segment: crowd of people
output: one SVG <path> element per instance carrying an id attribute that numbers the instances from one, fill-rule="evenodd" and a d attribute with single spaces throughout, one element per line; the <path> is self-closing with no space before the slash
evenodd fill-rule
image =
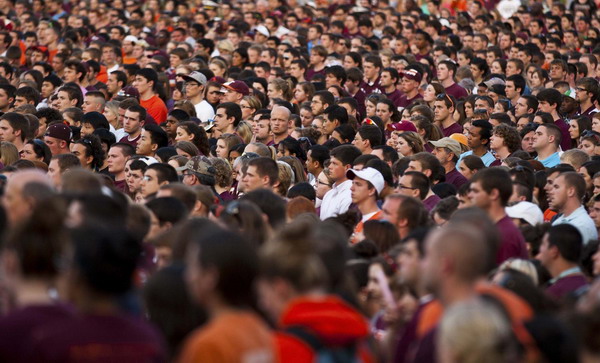
<path id="1" fill-rule="evenodd" d="M 594 0 L 542 1 L 489 0 L 357 1 L 246 0 L 198 1 L 0 0 L 0 338 L 0 361 L 15 362 L 591 362 L 600 361 L 600 247 L 600 14 Z"/>

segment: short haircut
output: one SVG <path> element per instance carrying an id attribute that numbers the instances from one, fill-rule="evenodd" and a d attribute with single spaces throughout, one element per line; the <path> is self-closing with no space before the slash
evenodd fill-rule
<path id="1" fill-rule="evenodd" d="M 427 176 L 421 172 L 413 171 L 408 171 L 403 175 L 407 176 L 411 176 L 411 183 L 410 187 L 415 189 L 419 191 L 419 199 L 424 200 L 429 192 L 430 188 L 430 182 Z"/>
<path id="2" fill-rule="evenodd" d="M 59 92 L 62 91 L 66 93 L 69 100 L 73 100 L 73 99 L 77 100 L 76 106 L 75 104 L 74 107 L 81 107 L 83 100 L 83 96 L 82 91 L 78 87 L 72 86 L 69 84 L 65 85 L 63 85 L 59 90 Z M 18 91 L 21 89 L 17 90 L 17 94 L 18 96 Z M 24 87 L 20 89 L 27 88 L 25 87 Z"/>
<path id="3" fill-rule="evenodd" d="M 40 93 L 35 89 L 32 87 L 26 86 L 17 89 L 14 94 L 15 96 L 24 97 L 27 101 L 28 103 L 32 102 L 35 104 L 39 103 L 40 97 Z"/>
<path id="4" fill-rule="evenodd" d="M 395 163 L 399 158 L 398 152 L 392 147 L 387 145 L 378 145 L 373 147 L 374 150 L 382 150 L 383 158 L 384 161 L 387 162 Z"/>
<path id="5" fill-rule="evenodd" d="M 325 74 L 332 74 L 336 79 L 340 80 L 341 85 L 343 86 L 347 78 L 346 72 L 344 68 L 342 66 L 338 65 L 331 65 L 333 66 L 326 67 L 325 70 Z"/>
<path id="6" fill-rule="evenodd" d="M 557 110 L 560 106 L 561 106 L 563 97 L 561 93 L 557 90 L 552 88 L 547 88 L 540 90 L 537 95 L 537 98 L 539 102 L 543 102 L 543 101 L 547 102 L 551 105 L 556 105 Z"/>
<path id="7" fill-rule="evenodd" d="M 340 124 L 341 125 L 348 123 L 348 115 L 347 111 L 344 107 L 336 105 L 332 105 L 327 108 L 322 112 L 327 115 L 327 117 L 330 122 L 337 120 Z"/>
<path id="8" fill-rule="evenodd" d="M 278 180 L 279 176 L 279 169 L 277 165 L 277 162 L 270 158 L 266 157 L 261 157 L 252 159 L 248 163 L 248 167 L 253 166 L 256 168 L 256 171 L 260 177 L 267 176 L 269 177 L 269 185 L 273 186 Z"/>
<path id="9" fill-rule="evenodd" d="M 168 164 L 164 163 L 156 163 L 149 165 L 146 169 L 146 171 L 151 170 L 155 170 L 157 175 L 157 180 L 159 184 L 166 181 L 170 183 L 179 181 L 179 176 L 178 178 L 177 172 L 174 167 Z"/>
<path id="10" fill-rule="evenodd" d="M 151 144 L 156 144 L 158 149 L 160 148 L 168 146 L 168 136 L 164 130 L 159 126 L 155 124 L 148 124 L 144 126 L 144 130 L 148 131 L 151 136 Z"/>
<path id="11" fill-rule="evenodd" d="M 133 105 L 129 107 L 128 106 L 127 111 L 138 113 L 139 117 L 138 118 L 140 122 L 144 122 L 145 121 L 147 116 L 147 112 L 145 108 L 140 105 Z"/>
<path id="12" fill-rule="evenodd" d="M 25 137 L 29 132 L 29 123 L 27 119 L 24 115 L 14 112 L 8 112 L 1 116 L 0 120 L 6 120 L 14 130 L 21 130 L 21 136 L 20 134 L 21 141 L 25 141 Z"/>
<path id="13" fill-rule="evenodd" d="M 313 145 L 309 150 L 311 153 L 311 157 L 313 160 L 318 162 L 320 167 L 324 169 L 325 163 L 330 157 L 330 153 L 328 148 L 322 145 Z"/>
<path id="14" fill-rule="evenodd" d="M 487 193 L 491 193 L 493 189 L 497 189 L 499 193 L 500 199 L 502 206 L 506 206 L 512 194 L 512 182 L 509 172 L 500 167 L 491 167 L 478 171 L 471 179 L 471 184 L 479 182 L 483 190 Z"/>
<path id="15" fill-rule="evenodd" d="M 87 73 L 87 71 L 85 67 L 82 63 L 82 62 L 75 60 L 68 60 L 65 64 L 65 68 L 67 68 L 74 69 L 76 73 L 81 73 L 81 74 L 78 78 L 79 81 L 82 81 L 85 77 Z"/>
<path id="16" fill-rule="evenodd" d="M 476 127 L 480 128 L 480 138 L 483 140 L 487 140 L 489 141 L 492 135 L 493 131 L 493 125 L 486 120 L 475 120 L 470 124 L 474 127 Z"/>
<path id="17" fill-rule="evenodd" d="M 82 166 L 81 165 L 79 158 L 73 154 L 67 153 L 69 154 L 60 154 L 52 156 L 52 160 L 57 160 L 58 165 L 60 169 L 61 173 L 69 169 L 70 169 Z"/>
<path id="18" fill-rule="evenodd" d="M 535 96 L 531 95 L 521 95 L 521 98 L 525 99 L 527 106 L 528 109 L 532 108 L 535 112 L 538 108 L 539 103 L 537 98 Z"/>
<path id="19" fill-rule="evenodd" d="M 431 174 L 429 178 L 432 183 L 438 171 L 441 167 L 439 160 L 432 154 L 428 152 L 420 152 L 410 157 L 410 161 L 416 161 L 420 162 L 423 171 L 430 170 Z"/>
<path id="20" fill-rule="evenodd" d="M 362 154 L 359 149 L 352 145 L 342 145 L 338 146 L 331 150 L 330 157 L 334 157 L 342 163 L 342 165 L 353 165 L 355 159 Z"/>
<path id="21" fill-rule="evenodd" d="M 234 127 L 237 127 L 242 118 L 242 112 L 240 107 L 238 104 L 231 102 L 223 102 L 225 103 L 220 103 L 217 107 L 217 109 L 225 109 L 225 111 L 227 118 L 234 117 L 234 124 L 233 122 Z"/>
<path id="22" fill-rule="evenodd" d="M 313 98 L 318 96 L 323 103 L 324 104 L 328 104 L 326 105 L 331 106 L 335 104 L 335 99 L 334 95 L 330 92 L 325 90 L 323 90 L 315 92 Z"/>
<path id="23" fill-rule="evenodd" d="M 570 224 L 564 224 L 554 225 L 547 231 L 549 245 L 557 247 L 561 257 L 570 262 L 577 263 L 580 259 L 583 247 L 583 237 L 577 228 Z"/>
<path id="24" fill-rule="evenodd" d="M 188 209 L 180 200 L 174 197 L 159 197 L 151 200 L 145 204 L 158 220 L 160 226 L 162 226 L 166 223 L 171 223 L 172 225 L 185 220 L 188 214 Z"/>
<path id="25" fill-rule="evenodd" d="M 126 157 L 134 156 L 135 152 L 135 147 L 134 147 L 130 144 L 125 143 L 121 142 L 119 142 L 111 145 L 111 149 L 115 147 L 120 149 L 122 154 Z"/>
<path id="26" fill-rule="evenodd" d="M 560 145 L 562 137 L 562 133 L 560 128 L 556 125 L 551 123 L 544 123 L 537 128 L 542 127 L 545 127 L 549 135 L 554 136 L 555 140 L 554 143 L 557 147 Z"/>
<path id="27" fill-rule="evenodd" d="M 156 89 L 158 82 L 158 76 L 157 72 L 153 69 L 149 68 L 142 68 L 135 73 L 136 76 L 141 76 L 148 80 L 148 82 L 152 81 L 153 83 L 153 90 L 157 90 Z"/>
<path id="28" fill-rule="evenodd" d="M 559 175 L 564 178 L 566 186 L 575 188 L 576 193 L 579 201 L 584 198 L 586 191 L 586 186 L 585 179 L 579 173 L 572 171 L 563 173 Z"/>
<path id="29" fill-rule="evenodd" d="M 383 136 L 381 130 L 378 126 L 372 125 L 363 125 L 356 131 L 364 140 L 369 140 L 371 148 L 380 145 L 382 142 Z"/>
<path id="30" fill-rule="evenodd" d="M 523 76 L 519 74 L 509 76 L 506 80 L 507 81 L 511 81 L 514 83 L 515 89 L 520 89 L 519 94 L 521 95 L 524 93 L 526 85 L 526 81 L 524 77 Z"/>

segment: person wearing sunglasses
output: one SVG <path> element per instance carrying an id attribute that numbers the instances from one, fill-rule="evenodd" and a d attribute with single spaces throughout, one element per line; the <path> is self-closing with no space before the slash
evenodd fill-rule
<path id="1" fill-rule="evenodd" d="M 452 60 L 444 60 L 438 64 L 437 69 L 437 77 L 440 83 L 444 86 L 446 94 L 450 95 L 456 99 L 466 98 L 468 94 L 466 90 L 455 82 L 455 77 L 457 66 Z"/>

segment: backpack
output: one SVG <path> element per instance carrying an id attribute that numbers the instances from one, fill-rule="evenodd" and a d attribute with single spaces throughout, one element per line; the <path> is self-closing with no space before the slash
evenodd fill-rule
<path id="1" fill-rule="evenodd" d="M 315 353 L 315 363 L 360 363 L 361 361 L 358 357 L 356 344 L 344 345 L 346 346 L 329 347 L 323 344 L 319 337 L 314 334 L 304 327 L 300 326 L 293 326 L 285 329 L 285 333 L 293 336 L 308 345 Z"/>

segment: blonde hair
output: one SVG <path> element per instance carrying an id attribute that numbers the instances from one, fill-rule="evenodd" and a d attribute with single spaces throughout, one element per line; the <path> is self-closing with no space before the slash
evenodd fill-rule
<path id="1" fill-rule="evenodd" d="M 279 172 L 278 176 L 279 184 L 277 187 L 277 192 L 280 196 L 285 197 L 288 190 L 291 186 L 295 177 L 294 172 L 289 164 L 283 161 L 277 161 L 277 164 Z"/>
<path id="2" fill-rule="evenodd" d="M 291 101 L 293 97 L 293 90 L 291 84 L 286 80 L 278 78 L 277 78 L 270 81 L 268 83 L 274 85 L 277 90 L 281 91 L 283 96 L 286 101 Z"/>
<path id="3" fill-rule="evenodd" d="M 9 142 L 0 142 L 0 162 L 5 166 L 11 165 L 19 159 L 19 154 L 18 150 L 15 145 Z"/>
<path id="4" fill-rule="evenodd" d="M 481 362 L 492 363 L 501 363 L 513 361 L 517 361 L 516 344 L 512 334 L 511 326 L 507 318 L 495 307 L 488 303 L 475 300 L 459 303 L 449 308 L 444 314 L 439 326 L 438 343 L 438 356 L 451 357 L 451 361 L 466 363 L 477 363 Z"/>
<path id="5" fill-rule="evenodd" d="M 236 129 L 236 132 L 239 136 L 244 142 L 245 144 L 249 144 L 251 142 L 253 134 L 252 129 L 249 123 L 245 121 L 240 121 Z"/>
<path id="6" fill-rule="evenodd" d="M 534 264 L 528 260 L 515 258 L 511 258 L 505 261 L 498 267 L 498 272 L 508 270 L 510 269 L 518 271 L 530 277 L 535 285 L 537 286 L 539 280 L 537 270 Z"/>

